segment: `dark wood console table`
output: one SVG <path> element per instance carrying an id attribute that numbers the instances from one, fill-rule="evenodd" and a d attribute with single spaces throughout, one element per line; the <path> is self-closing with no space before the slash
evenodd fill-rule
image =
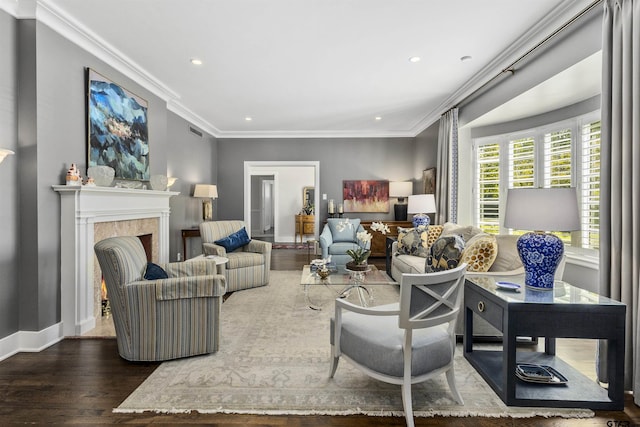
<path id="1" fill-rule="evenodd" d="M 362 226 L 372 235 L 371 246 L 371 257 L 386 257 L 387 237 L 393 237 L 397 238 L 398 234 L 398 227 L 408 228 L 412 228 L 412 222 L 408 221 L 398 221 L 376 220 L 371 221 L 367 220 L 368 221 L 361 221 Z M 390 227 L 390 232 L 385 235 L 379 232 L 371 230 L 371 224 L 374 222 L 382 222 Z"/>
<path id="2" fill-rule="evenodd" d="M 567 407 L 589 408 L 596 410 L 624 410 L 624 359 L 626 306 L 621 303 L 576 287 L 564 282 L 556 281 L 554 291 L 533 291 L 524 287 L 524 276 L 494 277 L 467 275 L 464 292 L 464 311 L 465 325 L 463 339 L 464 356 L 506 404 L 512 406 Z M 575 369 L 555 355 L 555 338 L 607 339 L 608 391 Z M 516 363 L 531 363 L 551 366 L 568 379 L 566 385 L 548 385 L 525 382 L 517 378 L 515 373 Z M 503 332 L 503 351 L 473 350 L 473 312 Z M 526 351 L 518 352 L 516 346 L 516 337 L 545 337 L 545 352 Z M 521 293 L 498 289 L 495 283 L 502 280 L 521 284 Z"/>
<path id="3" fill-rule="evenodd" d="M 187 254 L 187 239 L 190 238 L 201 237 L 200 230 L 199 228 L 194 228 L 192 229 L 182 229 L 181 231 L 183 247 L 183 256 L 185 260 L 189 258 Z"/>

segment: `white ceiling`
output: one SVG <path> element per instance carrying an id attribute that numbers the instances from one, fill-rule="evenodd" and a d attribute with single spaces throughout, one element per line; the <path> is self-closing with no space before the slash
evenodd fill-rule
<path id="1" fill-rule="evenodd" d="M 415 136 L 447 110 L 584 7 L 589 0 L 253 0 L 0 0 L 0 7 L 20 17 L 29 15 L 28 6 L 35 3 L 34 17 L 81 45 L 167 101 L 169 109 L 217 137 L 314 136 Z M 202 59 L 203 66 L 191 65 L 190 58 Z M 421 56 L 420 62 L 410 63 L 411 56 Z M 473 59 L 464 62 L 459 59 L 468 55 Z"/>

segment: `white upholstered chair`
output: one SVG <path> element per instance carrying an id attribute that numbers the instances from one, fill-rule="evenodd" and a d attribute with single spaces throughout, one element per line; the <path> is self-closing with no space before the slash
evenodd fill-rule
<path id="1" fill-rule="evenodd" d="M 445 372 L 449 387 L 456 401 L 463 405 L 463 400 L 456 388 L 454 372 L 455 324 L 460 310 L 466 263 L 454 269 L 428 274 L 402 274 L 399 303 L 376 307 L 365 308 L 337 298 L 335 305 L 335 317 L 331 319 L 331 335 L 332 357 L 330 377 L 335 375 L 340 358 L 344 358 L 366 374 L 381 381 L 401 385 L 402 398 L 407 426 L 414 426 L 411 386 Z"/>

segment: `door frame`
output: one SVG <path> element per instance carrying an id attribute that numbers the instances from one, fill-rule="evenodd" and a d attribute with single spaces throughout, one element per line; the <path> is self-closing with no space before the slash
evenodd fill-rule
<path id="1" fill-rule="evenodd" d="M 274 175 L 274 193 L 275 195 L 277 184 L 277 168 L 282 167 L 290 167 L 294 166 L 303 167 L 314 167 L 314 186 L 316 189 L 314 198 L 315 214 L 314 223 L 315 221 L 315 229 L 319 231 L 319 217 L 318 213 L 320 188 L 320 161 L 244 161 L 244 219 L 247 229 L 251 231 L 251 175 Z M 274 206 L 274 225 L 279 215 L 279 211 L 277 203 Z M 275 168 L 271 171 L 265 171 L 264 168 Z M 274 228 L 274 239 L 276 230 Z"/>

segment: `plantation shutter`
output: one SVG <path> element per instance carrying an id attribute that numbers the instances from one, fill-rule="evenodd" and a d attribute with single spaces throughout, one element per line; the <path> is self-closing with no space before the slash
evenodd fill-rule
<path id="1" fill-rule="evenodd" d="M 500 144 L 487 144 L 478 146 L 476 152 L 476 223 L 483 231 L 493 234 L 499 234 L 500 227 L 499 223 L 500 181 Z"/>
<path id="2" fill-rule="evenodd" d="M 582 168 L 582 182 L 580 194 L 581 198 L 580 203 L 581 217 L 582 247 L 595 249 L 599 249 L 599 227 L 600 181 L 600 121 L 595 121 L 582 126 L 581 132 L 582 140 L 581 160 Z"/>

